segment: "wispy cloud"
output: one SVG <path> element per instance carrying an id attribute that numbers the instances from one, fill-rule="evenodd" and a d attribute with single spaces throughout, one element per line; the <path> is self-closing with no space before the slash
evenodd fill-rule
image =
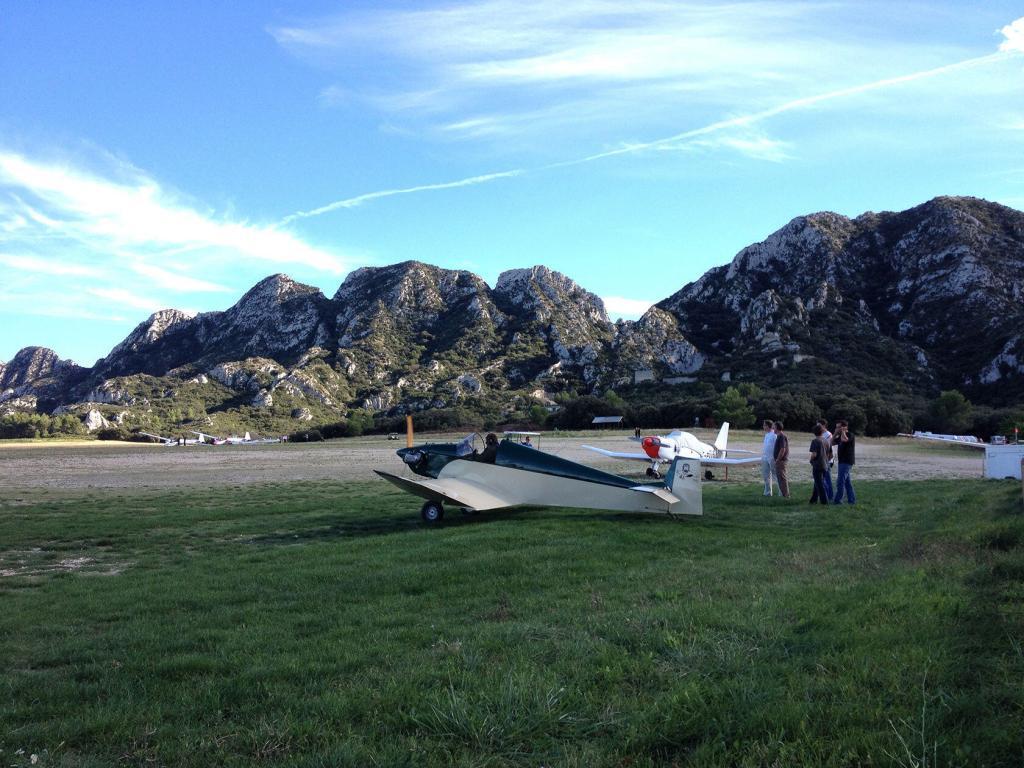
<path id="1" fill-rule="evenodd" d="M 229 292 L 231 288 L 208 281 L 185 275 L 143 262 L 136 262 L 129 265 L 132 271 L 153 281 L 157 284 L 169 290 L 177 292 Z"/>
<path id="2" fill-rule="evenodd" d="M 57 276 L 100 277 L 101 271 L 86 265 L 64 262 L 57 259 L 32 256 L 5 254 L 0 254 L 0 263 L 11 269 L 21 272 Z"/>
<path id="3" fill-rule="evenodd" d="M 296 263 L 334 274 L 346 272 L 346 265 L 337 255 L 309 245 L 290 233 L 277 228 L 221 218 L 187 205 L 138 170 L 122 163 L 116 169 L 116 178 L 104 177 L 65 165 L 41 163 L 15 153 L 0 151 L 0 185 L 10 191 L 7 200 L 0 199 L 0 217 L 7 222 L 29 222 L 48 231 L 97 248 L 137 254 L 159 254 L 170 249 L 187 249 L 203 252 L 208 259 L 246 259 L 278 263 Z"/>
<path id="4" fill-rule="evenodd" d="M 286 224 L 299 219 L 317 216 L 340 209 L 353 208 L 372 200 L 399 195 L 456 188 L 475 185 L 506 178 L 518 176 L 526 172 L 520 169 L 516 169 L 471 177 L 453 181 L 420 185 L 411 187 L 385 190 L 363 194 L 355 197 L 339 200 L 308 211 L 301 211 L 291 214 L 283 219 L 281 223 Z"/>
<path id="5" fill-rule="evenodd" d="M 504 153 L 520 134 L 530 134 L 547 155 L 566 159 L 450 182 L 420 184 L 358 195 L 285 217 L 283 223 L 352 207 L 380 198 L 480 184 L 513 176 L 655 151 L 719 152 L 763 162 L 784 162 L 799 154 L 799 147 L 787 136 L 769 136 L 760 126 L 773 118 L 827 106 L 841 107 L 863 96 L 901 89 L 901 99 L 888 99 L 891 110 L 902 110 L 928 90 L 914 85 L 948 76 L 958 89 L 971 89 L 970 79 L 951 77 L 1006 61 L 1024 52 L 1024 18 L 1002 27 L 996 52 L 971 56 L 953 43 L 880 34 L 879 21 L 857 14 L 841 3 L 768 1 L 722 4 L 644 0 L 626 6 L 607 0 L 568 0 L 557 4 L 519 0 L 482 0 L 436 8 L 409 10 L 360 10 L 268 30 L 280 45 L 300 57 L 314 59 L 328 68 L 371 55 L 385 58 L 403 76 L 371 83 L 363 93 L 336 86 L 323 90 L 322 103 L 370 103 L 390 113 L 392 130 L 401 130 L 402 114 L 420 121 L 411 134 L 445 140 L 488 140 Z M 697 125 L 659 138 L 624 141 L 606 134 L 670 125 Z M 1016 82 L 993 86 L 991 72 L 984 87 L 1011 94 Z M 573 157 L 568 151 L 589 144 L 603 149 Z M 950 100 L 925 97 L 918 102 L 935 109 Z M 581 142 L 580 135 L 596 136 L 603 130 L 605 139 Z M 873 115 L 885 109 L 886 102 L 875 101 Z"/>
<path id="6" fill-rule="evenodd" d="M 88 288 L 85 292 L 108 303 L 107 306 L 114 309 L 132 308 L 142 310 L 150 314 L 165 307 L 156 299 L 143 295 L 137 294 L 128 290 L 119 288 Z"/>
<path id="7" fill-rule="evenodd" d="M 554 162 L 538 168 L 489 173 L 451 182 L 435 183 L 368 193 L 334 202 L 308 211 L 297 212 L 283 219 L 282 223 L 319 215 L 344 208 L 352 208 L 369 201 L 390 196 L 474 185 L 533 172 L 576 166 L 614 157 L 654 150 L 660 151 L 693 148 L 712 148 L 725 147 L 756 159 L 779 162 L 789 158 L 789 144 L 754 131 L 756 125 L 789 112 L 810 109 L 829 102 L 837 102 L 871 92 L 892 88 L 964 70 L 979 68 L 1022 52 L 1018 27 L 1024 28 L 1024 18 L 1001 30 L 1006 39 L 997 52 L 898 76 L 889 77 L 795 99 L 761 110 L 724 119 L 658 139 L 631 143 L 612 149 L 567 160 Z M 474 128 L 473 121 L 449 126 L 452 130 Z"/>
<path id="8" fill-rule="evenodd" d="M 0 147 L 0 262 L 7 278 L 0 286 L 0 314 L 7 317 L 36 316 L 132 325 L 155 310 L 184 306 L 205 306 L 203 294 L 240 293 L 270 272 L 298 269 L 329 275 L 340 274 L 352 266 L 344 256 L 312 245 L 278 225 L 249 223 L 203 209 L 128 164 L 93 150 L 76 162 L 48 162 Z M 209 308 L 223 308 L 225 299 L 215 299 Z"/>
<path id="9" fill-rule="evenodd" d="M 983 66 L 1016 53 L 1016 51 L 1002 51 L 995 53 L 921 71 L 874 81 L 792 100 L 767 109 L 713 122 L 707 125 L 651 141 L 635 143 L 561 163 L 555 163 L 548 167 L 556 167 L 591 162 L 596 160 L 654 149 L 736 128 L 747 127 L 788 112 L 810 108 L 828 102 L 836 101 L 870 92 L 901 85 L 961 70 Z"/>
<path id="10" fill-rule="evenodd" d="M 576 126 L 576 133 L 637 123 L 637 117 L 682 116 L 697 109 L 735 111 L 739 103 L 756 112 L 770 94 L 791 101 L 812 81 L 827 90 L 839 90 L 854 70 L 873 80 L 896 68 L 913 71 L 929 69 L 938 62 L 964 56 L 964 49 L 922 38 L 919 42 L 889 35 L 884 15 L 853 14 L 845 3 L 774 0 L 716 4 L 688 1 L 641 0 L 625 5 L 604 0 L 568 0 L 555 4 L 541 0 L 483 0 L 431 8 L 355 10 L 267 30 L 284 49 L 327 68 L 344 69 L 370 55 L 389 64 L 380 71 L 390 73 L 353 91 L 349 85 L 325 88 L 321 101 L 343 105 L 361 101 L 395 112 L 413 113 L 426 121 L 420 128 L 459 126 L 482 114 L 490 115 L 487 129 L 446 134 L 474 138 L 501 135 L 496 105 L 502 107 L 510 127 L 543 136 L 545 120 L 518 121 L 520 111 L 543 113 L 538 104 L 591 105 L 589 120 Z M 1020 26 L 1015 22 L 1003 29 L 1005 51 L 1020 47 Z M 678 98 L 652 98 L 672 89 Z M 337 91 L 344 99 L 330 98 Z"/>

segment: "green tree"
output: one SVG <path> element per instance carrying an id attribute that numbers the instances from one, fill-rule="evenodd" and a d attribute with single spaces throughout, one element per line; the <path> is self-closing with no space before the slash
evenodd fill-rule
<path id="1" fill-rule="evenodd" d="M 547 422 L 549 414 L 547 410 L 543 405 L 535 404 L 528 409 L 528 418 L 531 424 L 542 428 Z"/>
<path id="2" fill-rule="evenodd" d="M 862 430 L 863 434 L 870 436 L 894 435 L 901 432 L 909 432 L 912 428 L 913 421 L 909 413 L 898 406 L 884 400 L 878 392 L 872 392 L 856 398 L 854 401 L 864 413 L 866 422 Z M 830 417 L 835 411 L 835 406 L 829 409 Z M 859 431 L 850 424 L 854 431 Z"/>
<path id="3" fill-rule="evenodd" d="M 773 393 L 764 395 L 758 402 L 756 412 L 760 418 L 783 422 L 786 429 L 792 431 L 805 430 L 809 431 L 822 414 L 817 404 L 807 394 L 797 394 L 784 390 L 780 390 Z"/>
<path id="4" fill-rule="evenodd" d="M 713 413 L 714 419 L 720 423 L 727 421 L 736 428 L 743 429 L 752 427 L 754 422 L 754 410 L 750 405 L 746 396 L 739 391 L 736 387 L 730 386 L 718 399 Z"/>
<path id="5" fill-rule="evenodd" d="M 346 434 L 351 437 L 360 436 L 366 431 L 373 428 L 374 422 L 372 412 L 364 409 L 358 409 L 349 413 L 346 424 Z"/>
<path id="6" fill-rule="evenodd" d="M 868 417 L 864 409 L 857 402 L 847 399 L 839 399 L 827 411 L 826 419 L 831 427 L 838 419 L 843 419 L 848 422 L 850 430 L 855 434 L 862 434 L 866 433 L 868 422 Z"/>
<path id="7" fill-rule="evenodd" d="M 972 405 L 963 394 L 956 390 L 947 390 L 941 392 L 939 396 L 929 404 L 928 414 L 932 429 L 940 432 L 957 433 L 965 432 L 971 424 L 972 418 Z"/>
<path id="8" fill-rule="evenodd" d="M 617 394 L 614 390 L 610 389 L 604 393 L 603 399 L 613 408 L 621 413 L 626 408 L 626 404 L 622 397 Z"/>

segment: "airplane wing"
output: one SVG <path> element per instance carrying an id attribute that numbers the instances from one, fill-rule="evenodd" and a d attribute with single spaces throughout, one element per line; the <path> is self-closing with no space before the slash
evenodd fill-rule
<path id="1" fill-rule="evenodd" d="M 928 433 L 916 432 L 912 434 L 900 433 L 897 436 L 923 440 L 952 444 L 984 449 L 986 446 L 984 442 L 973 436 L 951 435 L 944 435 Z"/>
<path id="2" fill-rule="evenodd" d="M 455 478 L 446 478 L 442 481 L 430 478 L 416 479 L 403 477 L 379 470 L 374 470 L 378 475 L 406 492 L 431 500 L 447 502 L 453 505 L 480 511 L 511 506 L 522 502 L 502 498 L 472 482 Z"/>
<path id="3" fill-rule="evenodd" d="M 761 461 L 759 453 L 757 458 L 732 459 L 724 458 L 710 458 L 702 457 L 697 459 L 701 465 L 730 465 L 759 464 Z M 650 462 L 653 460 L 644 453 L 629 453 L 609 451 L 605 449 L 587 445 L 583 445 L 582 447 L 609 457 L 615 458 L 637 460 Z"/>
<path id="4" fill-rule="evenodd" d="M 651 458 L 646 453 L 630 453 L 609 451 L 605 449 L 587 445 L 582 445 L 581 447 L 601 454 L 609 457 L 645 461 L 651 462 Z"/>
<path id="5" fill-rule="evenodd" d="M 737 449 L 729 448 L 727 452 L 733 454 L 742 454 L 755 456 L 759 456 L 762 454 L 757 451 L 753 451 L 742 449 Z"/>
<path id="6" fill-rule="evenodd" d="M 759 456 L 755 458 L 739 458 L 735 459 L 723 458 L 700 458 L 699 460 L 702 465 L 747 465 L 760 464 L 762 460 Z"/>

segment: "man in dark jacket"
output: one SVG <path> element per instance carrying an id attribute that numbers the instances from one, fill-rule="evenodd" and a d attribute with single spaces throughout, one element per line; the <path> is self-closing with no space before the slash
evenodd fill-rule
<path id="1" fill-rule="evenodd" d="M 781 495 L 785 498 L 789 498 L 790 494 L 789 491 L 787 470 L 789 454 L 789 447 L 788 438 L 783 431 L 783 425 L 781 421 L 775 421 L 774 426 L 776 437 L 773 454 L 776 470 L 776 477 Z"/>
<path id="2" fill-rule="evenodd" d="M 841 502 L 845 490 L 848 504 L 854 504 L 856 500 L 850 476 L 852 467 L 855 463 L 855 437 L 850 431 L 846 420 L 841 419 L 836 422 L 836 428 L 831 440 L 832 444 L 836 449 L 838 470 L 834 496 L 832 502 L 837 504 Z"/>
<path id="3" fill-rule="evenodd" d="M 495 463 L 498 446 L 498 441 L 497 436 L 493 433 L 488 433 L 485 439 L 485 447 L 477 459 L 479 461 L 492 464 Z"/>
<path id="4" fill-rule="evenodd" d="M 815 436 L 809 447 L 809 457 L 814 485 L 814 489 L 809 503 L 819 502 L 823 504 L 828 504 L 828 498 L 824 482 L 824 477 L 827 470 L 827 449 L 822 439 L 823 429 L 821 424 L 815 424 L 813 432 Z"/>

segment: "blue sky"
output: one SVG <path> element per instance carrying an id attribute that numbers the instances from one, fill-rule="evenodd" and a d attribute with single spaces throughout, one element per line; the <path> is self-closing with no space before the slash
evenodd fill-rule
<path id="1" fill-rule="evenodd" d="M 108 3 L 64 1 L 6 3 L 0 28 L 0 361 L 27 345 L 47 346 L 86 365 L 103 355 L 151 312 L 168 306 L 197 312 L 226 308 L 261 277 L 281 271 L 333 294 L 349 269 L 412 259 L 474 271 L 492 284 L 502 270 L 544 263 L 605 298 L 611 317 L 632 317 L 799 215 L 826 209 L 853 216 L 868 210 L 901 210 L 941 194 L 976 195 L 1024 210 L 1024 4 L 1017 2 L 712 2 L 492 0 L 445 4 L 388 2 Z"/>

